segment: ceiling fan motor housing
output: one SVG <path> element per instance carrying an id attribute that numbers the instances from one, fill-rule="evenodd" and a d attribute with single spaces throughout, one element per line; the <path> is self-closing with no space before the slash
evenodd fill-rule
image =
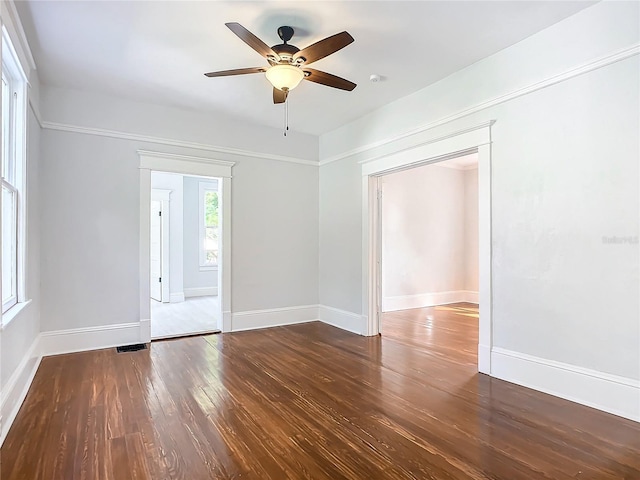
<path id="1" fill-rule="evenodd" d="M 300 51 L 297 47 L 285 43 L 283 44 L 275 45 L 271 47 L 274 52 L 278 54 L 281 58 L 284 56 L 289 56 L 290 58 L 296 53 Z"/>

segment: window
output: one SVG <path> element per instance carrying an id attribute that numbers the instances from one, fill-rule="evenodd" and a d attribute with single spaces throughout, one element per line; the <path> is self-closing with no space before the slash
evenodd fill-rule
<path id="1" fill-rule="evenodd" d="M 219 243 L 219 205 L 218 184 L 216 180 L 209 182 L 200 182 L 199 187 L 199 200 L 200 204 L 199 208 L 200 240 L 200 270 L 216 269 L 218 265 Z"/>
<path id="2" fill-rule="evenodd" d="M 2 90 L 1 105 L 2 109 L 1 126 L 2 157 L 1 169 L 2 192 L 0 200 L 1 204 L 1 253 L 2 273 L 1 277 L 2 305 L 2 314 L 24 299 L 24 286 L 23 273 L 25 236 L 24 231 L 25 151 L 26 107 L 25 96 L 25 78 L 5 29 L 3 29 L 2 63 Z"/>

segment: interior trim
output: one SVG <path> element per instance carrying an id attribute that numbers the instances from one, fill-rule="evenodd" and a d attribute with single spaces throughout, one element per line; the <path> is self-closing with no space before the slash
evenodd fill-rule
<path id="1" fill-rule="evenodd" d="M 112 138 L 179 147 L 184 148 L 207 151 L 223 154 L 287 162 L 318 167 L 318 161 L 306 160 L 280 155 L 256 152 L 247 150 L 179 140 L 124 132 L 99 128 L 80 126 L 47 121 L 42 121 L 42 128 L 52 130 L 99 136 Z"/>
<path id="2" fill-rule="evenodd" d="M 631 57 L 640 54 L 640 43 L 631 46 L 575 67 L 558 74 L 483 102 L 437 120 L 417 127 L 406 132 L 335 155 L 320 160 L 319 165 L 321 166 L 378 148 L 432 129 L 511 100 L 562 82 Z"/>
<path id="3" fill-rule="evenodd" d="M 497 347 L 492 347 L 492 376 L 529 388 L 533 389 L 633 420 L 640 421 L 640 381 L 561 362 L 538 357 Z"/>
<path id="4" fill-rule="evenodd" d="M 40 336 L 37 336 L 34 340 L 16 368 L 3 387 L 0 396 L 0 445 L 1 447 L 25 398 L 32 383 L 42 358 L 41 351 Z"/>
<path id="5" fill-rule="evenodd" d="M 222 234 L 220 246 L 220 256 L 222 260 L 218 270 L 218 289 L 221 301 L 220 309 L 223 321 L 221 331 L 226 332 L 231 331 L 231 317 L 223 314 L 231 309 L 231 191 L 232 169 L 235 162 L 224 161 L 213 158 L 205 158 L 142 150 L 138 150 L 140 179 L 140 198 L 139 289 L 139 297 L 140 319 L 146 319 L 151 318 L 150 305 L 150 287 L 149 283 L 150 263 L 150 247 L 149 242 L 150 232 L 151 182 L 151 171 L 170 172 L 185 175 L 191 175 L 222 178 L 220 188 L 222 216 L 220 225 Z M 181 291 L 181 301 L 185 300 L 184 295 Z"/>

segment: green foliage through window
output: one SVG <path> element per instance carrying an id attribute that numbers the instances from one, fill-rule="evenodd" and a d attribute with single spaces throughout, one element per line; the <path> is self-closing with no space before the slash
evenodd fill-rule
<path id="1" fill-rule="evenodd" d="M 204 248 L 204 266 L 215 266 L 218 262 L 218 237 L 219 215 L 219 202 L 218 193 L 214 191 L 204 191 L 204 224 L 205 229 Z"/>
<path id="2" fill-rule="evenodd" d="M 218 227 L 218 193 L 213 191 L 206 191 L 205 194 L 205 225 L 208 227 Z"/>

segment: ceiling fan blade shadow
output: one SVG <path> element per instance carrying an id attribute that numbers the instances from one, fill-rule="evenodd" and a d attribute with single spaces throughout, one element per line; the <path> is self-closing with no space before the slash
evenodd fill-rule
<path id="1" fill-rule="evenodd" d="M 304 80 L 313 82 L 335 88 L 348 91 L 352 91 L 357 85 L 350 81 L 345 79 L 325 72 L 310 68 L 303 68 L 306 74 Z"/>
<path id="2" fill-rule="evenodd" d="M 279 56 L 265 43 L 240 24 L 236 22 L 230 22 L 225 24 L 229 29 L 248 45 L 265 58 L 272 56 L 277 60 L 279 60 Z"/>
<path id="3" fill-rule="evenodd" d="M 304 65 L 308 65 L 329 55 L 336 52 L 341 49 L 354 42 L 354 39 L 348 32 L 344 31 L 343 32 L 333 35 L 311 45 L 301 50 L 294 55 L 294 60 L 300 57 L 304 57 L 305 61 Z"/>
<path id="4" fill-rule="evenodd" d="M 285 102 L 287 98 L 288 92 L 283 91 L 278 89 L 274 87 L 273 90 L 273 100 L 274 104 L 278 104 L 283 103 Z"/>
<path id="5" fill-rule="evenodd" d="M 258 73 L 264 73 L 267 69 L 263 67 L 252 67 L 250 68 L 235 69 L 229 70 L 221 71 L 205 73 L 204 75 L 208 77 L 218 77 L 238 75 Z"/>

